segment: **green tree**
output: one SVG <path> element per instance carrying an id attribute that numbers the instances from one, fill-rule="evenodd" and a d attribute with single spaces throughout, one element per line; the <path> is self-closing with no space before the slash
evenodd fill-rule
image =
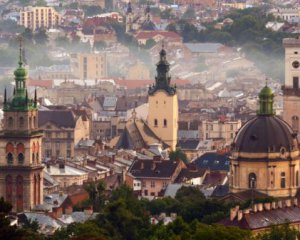
<path id="1" fill-rule="evenodd" d="M 281 239 L 288 240 L 295 240 L 300 238 L 300 232 L 295 229 L 291 227 L 290 227 L 288 223 L 285 224 L 281 226 L 273 226 L 270 231 L 260 234 L 254 239 L 259 240 L 283 240 Z"/>
<path id="2" fill-rule="evenodd" d="M 180 160 L 184 162 L 184 163 L 188 163 L 188 159 L 185 153 L 179 148 L 178 148 L 175 150 L 170 152 L 169 155 L 170 160 L 173 161 Z"/>

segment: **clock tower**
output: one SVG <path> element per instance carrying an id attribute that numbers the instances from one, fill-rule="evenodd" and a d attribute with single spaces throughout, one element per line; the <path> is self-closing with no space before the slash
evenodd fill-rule
<path id="1" fill-rule="evenodd" d="M 0 134 L 0 197 L 4 197 L 4 199 L 12 204 L 14 212 L 18 212 L 31 210 L 36 205 L 43 203 L 43 170 L 44 166 L 41 162 L 41 149 L 42 131 L 38 129 L 37 112 L 37 96 L 35 91 L 34 99 L 29 99 L 26 86 L 27 71 L 22 60 L 22 47 L 20 42 L 20 57 L 17 69 L 14 71 L 15 81 L 15 87 L 13 97 L 10 99 L 7 98 L 5 89 L 3 106 L 4 116 L 3 123 L 4 127 Z"/>
<path id="2" fill-rule="evenodd" d="M 299 37 L 295 38 L 289 38 L 283 39 L 283 43 L 285 50 L 285 80 L 283 88 L 283 119 L 290 124 L 295 132 L 299 133 L 300 129 L 299 123 L 300 113 L 300 85 L 299 81 L 300 77 L 300 41 Z"/>

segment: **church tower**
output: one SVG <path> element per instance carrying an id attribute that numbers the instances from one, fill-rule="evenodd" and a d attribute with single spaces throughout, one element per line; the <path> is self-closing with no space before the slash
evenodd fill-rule
<path id="1" fill-rule="evenodd" d="M 4 127 L 0 134 L 0 197 L 4 197 L 4 199 L 12 204 L 14 212 L 26 211 L 31 209 L 36 205 L 43 203 L 43 165 L 41 162 L 41 149 L 42 131 L 38 129 L 37 98 L 36 91 L 34 99 L 29 99 L 26 86 L 27 71 L 22 60 L 22 47 L 20 42 L 20 56 L 18 68 L 14 71 L 15 83 L 14 95 L 11 99 L 7 99 L 6 89 L 4 93 L 4 102 L 3 106 L 4 116 L 3 123 Z"/>
<path id="2" fill-rule="evenodd" d="M 149 88 L 148 92 L 149 96 L 148 100 L 149 104 L 148 120 L 148 124 L 157 136 L 161 138 L 162 141 L 169 145 L 171 150 L 175 150 L 177 143 L 178 119 L 178 100 L 176 91 L 176 87 L 171 86 L 170 83 L 171 77 L 169 73 L 170 65 L 166 58 L 166 52 L 163 48 L 160 52 L 160 59 L 157 65 L 157 75 L 155 78 L 155 84 Z"/>
<path id="3" fill-rule="evenodd" d="M 131 2 L 129 2 L 127 7 L 126 18 L 126 33 L 128 33 L 132 31 L 133 29 L 133 16 L 134 18 L 133 14 Z"/>
<path id="4" fill-rule="evenodd" d="M 283 119 L 290 124 L 295 132 L 299 133 L 300 103 L 300 90 L 299 86 L 300 72 L 300 38 L 287 38 L 283 40 L 283 44 L 285 49 L 285 80 L 283 88 Z"/>

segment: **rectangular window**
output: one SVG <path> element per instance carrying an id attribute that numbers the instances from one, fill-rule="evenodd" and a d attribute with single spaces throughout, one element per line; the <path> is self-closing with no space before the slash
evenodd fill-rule
<path id="1" fill-rule="evenodd" d="M 150 183 L 151 188 L 154 188 L 155 186 L 155 181 L 151 181 L 151 185 Z"/>
<path id="2" fill-rule="evenodd" d="M 285 182 L 285 172 L 281 172 L 281 188 L 285 188 L 286 183 Z"/>
<path id="3" fill-rule="evenodd" d="M 299 77 L 293 77 L 293 88 L 298 89 L 299 87 Z"/>

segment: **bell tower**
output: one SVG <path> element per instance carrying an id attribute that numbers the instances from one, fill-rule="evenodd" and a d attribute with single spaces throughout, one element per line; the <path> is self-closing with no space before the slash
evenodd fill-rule
<path id="1" fill-rule="evenodd" d="M 285 49 L 285 80 L 283 88 L 283 119 L 290 124 L 295 132 L 299 133 L 300 129 L 299 123 L 300 113 L 300 82 L 299 84 L 300 76 L 300 41 L 299 37 L 295 38 L 289 38 L 283 39 L 283 45 Z"/>
<path id="2" fill-rule="evenodd" d="M 43 170 L 44 166 L 41 162 L 41 149 L 42 131 L 38 129 L 37 112 L 37 94 L 35 90 L 34 100 L 29 98 L 26 86 L 27 73 L 22 58 L 22 43 L 20 38 L 20 54 L 18 66 L 14 72 L 15 80 L 15 85 L 14 94 L 11 99 L 7 99 L 6 88 L 4 94 L 4 101 L 3 105 L 4 117 L 3 121 L 4 125 L 3 129 L 0 134 L 0 194 L 4 199 L 12 204 L 14 212 L 28 211 L 36 205 L 43 203 Z"/>
<path id="3" fill-rule="evenodd" d="M 170 86 L 171 77 L 169 72 L 170 68 L 170 65 L 167 60 L 166 56 L 166 52 L 163 48 L 160 52 L 160 59 L 157 65 L 157 75 L 155 78 L 155 84 L 149 88 L 148 92 L 149 96 L 148 100 L 149 106 L 148 118 L 147 120 L 150 127 L 158 137 L 160 137 L 165 143 L 169 145 L 171 150 L 175 150 L 177 143 L 178 119 L 178 99 L 176 91 L 176 86 Z"/>

